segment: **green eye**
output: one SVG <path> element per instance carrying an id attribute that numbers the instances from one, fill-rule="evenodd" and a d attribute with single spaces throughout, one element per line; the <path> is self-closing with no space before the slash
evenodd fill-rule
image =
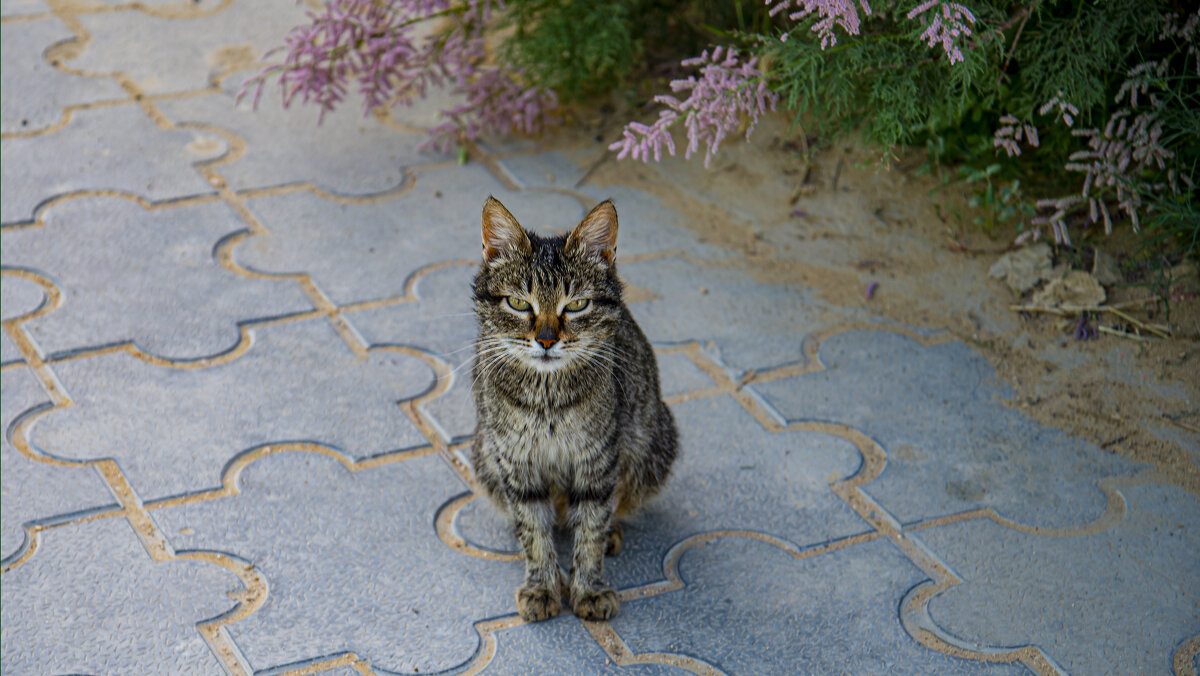
<path id="1" fill-rule="evenodd" d="M 569 303 L 565 306 L 565 310 L 569 312 L 578 312 L 583 310 L 589 306 L 589 299 L 578 299 Z"/>
<path id="2" fill-rule="evenodd" d="M 514 297 L 507 297 L 507 303 L 512 309 L 523 312 L 530 310 L 531 306 L 530 303 L 522 299 Z"/>

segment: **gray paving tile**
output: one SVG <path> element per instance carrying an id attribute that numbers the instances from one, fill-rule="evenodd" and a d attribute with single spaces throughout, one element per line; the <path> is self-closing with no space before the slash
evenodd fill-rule
<path id="1" fill-rule="evenodd" d="M 44 0 L 0 0 L 0 16 L 6 17 L 25 16 L 49 12 L 49 7 L 45 4 Z"/>
<path id="2" fill-rule="evenodd" d="M 203 96 L 164 101 L 158 105 L 175 123 L 198 123 L 211 125 L 234 132 L 246 142 L 245 154 L 234 161 L 219 167 L 220 174 L 232 188 L 242 190 L 311 182 L 324 191 L 340 195 L 357 196 L 380 193 L 399 187 L 404 181 L 404 168 L 446 158 L 436 153 L 418 151 L 416 147 L 425 141 L 425 135 L 407 133 L 384 125 L 373 117 L 365 117 L 356 102 L 348 102 L 318 123 L 319 110 L 312 106 L 295 105 L 285 110 L 276 97 L 265 93 L 257 111 L 248 97 L 235 106 L 234 90 Z"/>
<path id="3" fill-rule="evenodd" d="M 14 368 L 3 372 L 0 399 L 0 422 L 3 435 L 0 444 L 0 559 L 6 561 L 19 553 L 25 540 L 24 524 L 61 522 L 63 516 L 116 506 L 102 478 L 90 467 L 54 466 L 37 462 L 20 454 L 11 444 L 12 428 L 18 416 L 32 409 L 51 405 L 39 381 L 28 368 Z"/>
<path id="4" fill-rule="evenodd" d="M 496 632 L 497 650 L 495 656 L 480 673 L 486 676 L 508 676 L 554 674 L 610 674 L 614 675 L 635 674 L 687 674 L 684 669 L 657 664 L 636 664 L 625 666 L 616 665 L 573 615 L 566 613 L 554 619 L 533 625 L 524 625 Z"/>
<path id="5" fill-rule="evenodd" d="M 790 673 L 985 674 L 1022 673 L 1022 667 L 962 660 L 923 647 L 904 632 L 896 615 L 904 592 L 925 578 L 890 542 L 878 540 L 799 560 L 770 543 L 744 538 L 728 538 L 687 550 L 678 563 L 684 589 L 625 604 L 611 624 L 633 653 L 654 652 L 679 653 L 698 658 L 730 674 Z"/>
<path id="6" fill-rule="evenodd" d="M 0 205 L 0 219 L 5 223 L 32 221 L 37 206 L 52 197 L 79 191 L 113 190 L 138 195 L 155 202 L 211 193 L 213 188 L 191 167 L 194 162 L 219 156 L 225 152 L 224 142 L 208 134 L 192 130 L 160 130 L 138 107 L 117 106 L 76 111 L 67 126 L 50 134 L 28 138 L 9 138 L 0 140 L 5 169 L 0 178 L 4 197 Z"/>
<path id="7" fill-rule="evenodd" d="M 447 393 L 418 407 L 424 412 L 447 443 L 463 441 L 473 433 L 475 425 L 474 405 L 471 392 L 473 348 L 477 333 L 470 285 L 477 268 L 472 265 L 458 265 L 432 271 L 418 279 L 413 289 L 419 301 L 348 313 L 344 316 L 370 344 L 396 344 L 418 347 L 446 360 L 452 369 L 450 388 Z"/>
<path id="8" fill-rule="evenodd" d="M 380 672 L 425 673 L 448 669 L 472 660 L 480 644 L 474 621 L 515 612 L 515 591 L 524 574 L 521 562 L 489 562 L 462 555 L 441 542 L 433 527 L 433 515 L 441 504 L 464 489 L 461 480 L 438 456 L 428 456 L 352 473 L 335 460 L 315 454 L 281 453 L 258 460 L 243 470 L 238 496 L 155 511 L 156 518 L 169 534 L 190 527 L 195 535 L 172 537 L 178 546 L 211 548 L 234 553 L 249 560 L 269 579 L 271 592 L 265 604 L 256 613 L 228 628 L 231 636 L 256 671 L 353 651 Z"/>
<path id="9" fill-rule="evenodd" d="M 115 81 L 104 78 L 94 78 L 71 75 L 51 66 L 44 57 L 46 50 L 58 43 L 75 39 L 74 35 L 57 17 L 40 20 L 7 23 L 0 27 L 0 62 L 0 128 L 5 133 L 34 131 L 48 127 L 60 121 L 63 106 L 115 99 L 124 99 L 128 96 Z M 9 16 L 7 2 L 3 15 Z"/>
<path id="10" fill-rule="evenodd" d="M 936 625 L 966 645 L 997 647 L 1036 645 L 1069 673 L 1088 674 L 1170 673 L 1173 653 L 1180 642 L 1200 633 L 1200 557 L 1200 498 L 1173 486 L 1151 485 L 1120 489 L 1128 501 L 1128 512 L 1121 522 L 1107 531 L 1078 537 L 1054 538 L 1022 534 L 987 520 L 973 520 L 922 530 L 918 534 L 964 581 L 930 600 L 929 613 Z"/>
<path id="11" fill-rule="evenodd" d="M 46 299 L 42 287 L 31 281 L 11 274 L 3 276 L 0 282 L 0 315 L 4 320 L 8 320 L 26 315 L 38 309 Z M 5 229 L 4 234 L 17 231 Z M 6 261 L 5 267 L 9 267 Z"/>
<path id="12" fill-rule="evenodd" d="M 924 347 L 906 336 L 884 331 L 856 331 L 833 336 L 822 345 L 819 357 L 828 370 L 751 387 L 790 421 L 828 421 L 850 425 L 879 441 L 889 456 L 886 470 L 864 490 L 904 523 L 990 506 L 1006 517 L 1031 526 L 1062 527 L 1082 525 L 1099 517 L 1108 503 L 1095 483 L 1102 478 L 1132 472 L 1138 465 L 1044 425 L 1002 402 L 1011 393 L 995 381 L 992 366 L 960 342 Z"/>
<path id="13" fill-rule="evenodd" d="M 210 84 L 210 78 L 224 71 L 231 64 L 225 63 L 230 48 L 243 51 L 253 58 L 245 60 L 250 67 L 267 50 L 283 43 L 283 35 L 292 27 L 306 22 L 307 7 L 289 0 L 256 0 L 252 2 L 234 2 L 228 8 L 215 13 L 183 20 L 166 16 L 155 16 L 145 12 L 105 12 L 82 14 L 78 18 L 92 38 L 85 50 L 68 64 L 72 67 L 98 73 L 122 73 L 130 77 L 147 95 L 203 89 Z"/>
<path id="14" fill-rule="evenodd" d="M 219 486 L 222 468 L 240 452 L 269 443 L 308 442 L 328 446 L 350 458 L 362 458 L 422 445 L 426 442 L 395 402 L 415 396 L 431 387 L 432 372 L 424 362 L 408 355 L 376 350 L 358 359 L 323 318 L 252 329 L 252 346 L 235 360 L 199 370 L 181 370 L 151 365 L 121 352 L 57 364 L 55 369 L 76 405 L 49 414 L 33 425 L 31 441 L 46 453 L 67 458 L 115 457 L 142 498 L 148 500 Z"/>
<path id="15" fill-rule="evenodd" d="M 23 357 L 19 350 L 6 332 L 0 332 L 0 364 L 7 365 L 13 363 L 24 361 Z"/>
<path id="16" fill-rule="evenodd" d="M 232 209 L 223 203 L 199 204 L 149 212 L 131 200 L 107 197 L 89 197 L 57 203 L 41 215 L 45 227 L 5 229 L 2 235 L 4 264 L 39 270 L 54 279 L 64 294 L 61 307 L 23 324 L 48 356 L 67 354 L 83 348 L 132 341 L 141 349 L 162 358 L 193 359 L 230 351 L 240 340 L 239 324 L 252 319 L 284 316 L 312 310 L 312 305 L 294 281 L 249 278 L 221 268 L 212 251 L 223 238 L 245 228 Z"/>
<path id="17" fill-rule="evenodd" d="M 480 254 L 480 221 L 483 202 L 490 193 L 502 201 L 526 227 L 540 231 L 561 230 L 580 221 L 583 208 L 572 198 L 555 194 L 507 191 L 479 164 L 421 173 L 412 193 L 400 198 L 362 204 L 347 204 L 327 200 L 306 192 L 249 200 L 249 207 L 271 234 L 249 239 L 235 250 L 235 258 L 252 269 L 270 272 L 306 272 L 338 304 L 403 295 L 406 280 L 418 269 L 435 262 L 459 259 L 478 261 Z"/>
<path id="18" fill-rule="evenodd" d="M 855 474 L 861 458 L 850 443 L 828 435 L 805 432 L 769 433 L 729 397 L 716 397 L 673 406 L 682 438 L 682 452 L 672 476 L 660 495 L 624 526 L 624 549 L 620 555 L 606 560 L 605 569 L 609 582 L 618 588 L 648 583 L 661 578 L 663 559 L 671 547 L 690 535 L 717 530 L 749 530 L 768 533 L 807 547 L 869 530 L 869 526 L 829 489 L 829 482 Z M 496 551 L 512 551 L 517 548 L 503 521 L 483 499 L 477 499 L 459 514 L 456 527 L 465 540 Z"/>
<path id="19" fill-rule="evenodd" d="M 196 628 L 197 623 L 224 613 L 236 605 L 225 593 L 243 588 L 235 575 L 215 565 L 192 561 L 154 562 L 141 546 L 129 525 L 122 519 L 112 518 L 59 528 L 44 534 L 38 553 L 22 565 L 4 574 L 0 607 L 5 673 L 186 674 L 220 674 L 225 673 Z"/>
<path id="20" fill-rule="evenodd" d="M 867 319 L 861 312 L 831 307 L 801 287 L 759 283 L 737 269 L 700 265 L 675 257 L 622 264 L 620 270 L 625 282 L 652 290 L 659 298 L 632 306 L 630 310 L 653 343 L 679 343 L 694 340 L 714 342 L 725 365 L 738 372 L 806 361 L 801 348 L 805 336 L 839 322 Z"/>
<path id="21" fill-rule="evenodd" d="M 3 275 L 0 285 L 0 314 L 5 321 L 28 314 L 39 308 L 45 300 L 45 294 L 40 286 L 23 278 L 12 275 Z M 22 354 L 10 337 L 7 331 L 0 331 L 0 364 L 7 364 L 24 361 Z"/>

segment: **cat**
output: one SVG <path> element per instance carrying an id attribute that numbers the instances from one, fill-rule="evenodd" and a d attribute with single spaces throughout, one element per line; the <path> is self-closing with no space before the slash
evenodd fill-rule
<path id="1" fill-rule="evenodd" d="M 678 434 L 671 411 L 661 399 L 657 364 L 651 345 L 624 304 L 615 262 L 618 216 L 611 200 L 600 203 L 567 235 L 542 237 L 525 230 L 499 201 L 489 196 L 482 213 L 483 259 L 473 282 L 474 306 L 479 331 L 474 366 L 474 396 L 478 421 L 470 452 L 475 477 L 488 496 L 510 517 L 526 559 L 525 581 L 515 596 L 520 617 L 530 622 L 557 616 L 565 595 L 575 615 L 588 620 L 606 620 L 618 612 L 618 596 L 603 580 L 603 559 L 620 551 L 624 534 L 615 517 L 626 517 L 663 485 L 678 454 Z M 558 565 L 551 531 L 556 524 L 574 527 L 572 569 L 566 582 Z"/>

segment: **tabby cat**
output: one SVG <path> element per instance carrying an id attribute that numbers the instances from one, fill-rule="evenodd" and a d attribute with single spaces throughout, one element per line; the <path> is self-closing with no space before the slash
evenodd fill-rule
<path id="1" fill-rule="evenodd" d="M 482 213 L 483 260 L 472 285 L 479 332 L 474 365 L 474 394 L 478 423 L 472 446 L 472 465 L 479 484 L 511 518 L 526 560 L 526 577 L 516 596 L 519 613 L 528 622 L 557 616 L 564 594 L 577 617 L 603 621 L 618 612 L 618 597 L 603 579 L 603 557 L 619 552 L 624 537 L 615 517 L 628 515 L 663 484 L 677 455 L 677 433 L 671 412 L 661 399 L 657 365 L 650 345 L 623 302 L 614 259 L 618 226 L 616 209 L 610 200 L 597 205 L 568 236 L 541 237 L 525 230 L 500 202 L 489 196 Z M 552 533 L 555 524 L 574 527 L 572 567 L 567 581 L 559 568 Z"/>

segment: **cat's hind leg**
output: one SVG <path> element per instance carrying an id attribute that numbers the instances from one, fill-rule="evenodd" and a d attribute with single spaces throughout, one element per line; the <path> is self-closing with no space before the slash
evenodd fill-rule
<path id="1" fill-rule="evenodd" d="M 620 523 L 614 518 L 607 534 L 605 544 L 605 556 L 609 557 L 618 555 L 622 549 L 624 540 L 623 529 Z"/>

